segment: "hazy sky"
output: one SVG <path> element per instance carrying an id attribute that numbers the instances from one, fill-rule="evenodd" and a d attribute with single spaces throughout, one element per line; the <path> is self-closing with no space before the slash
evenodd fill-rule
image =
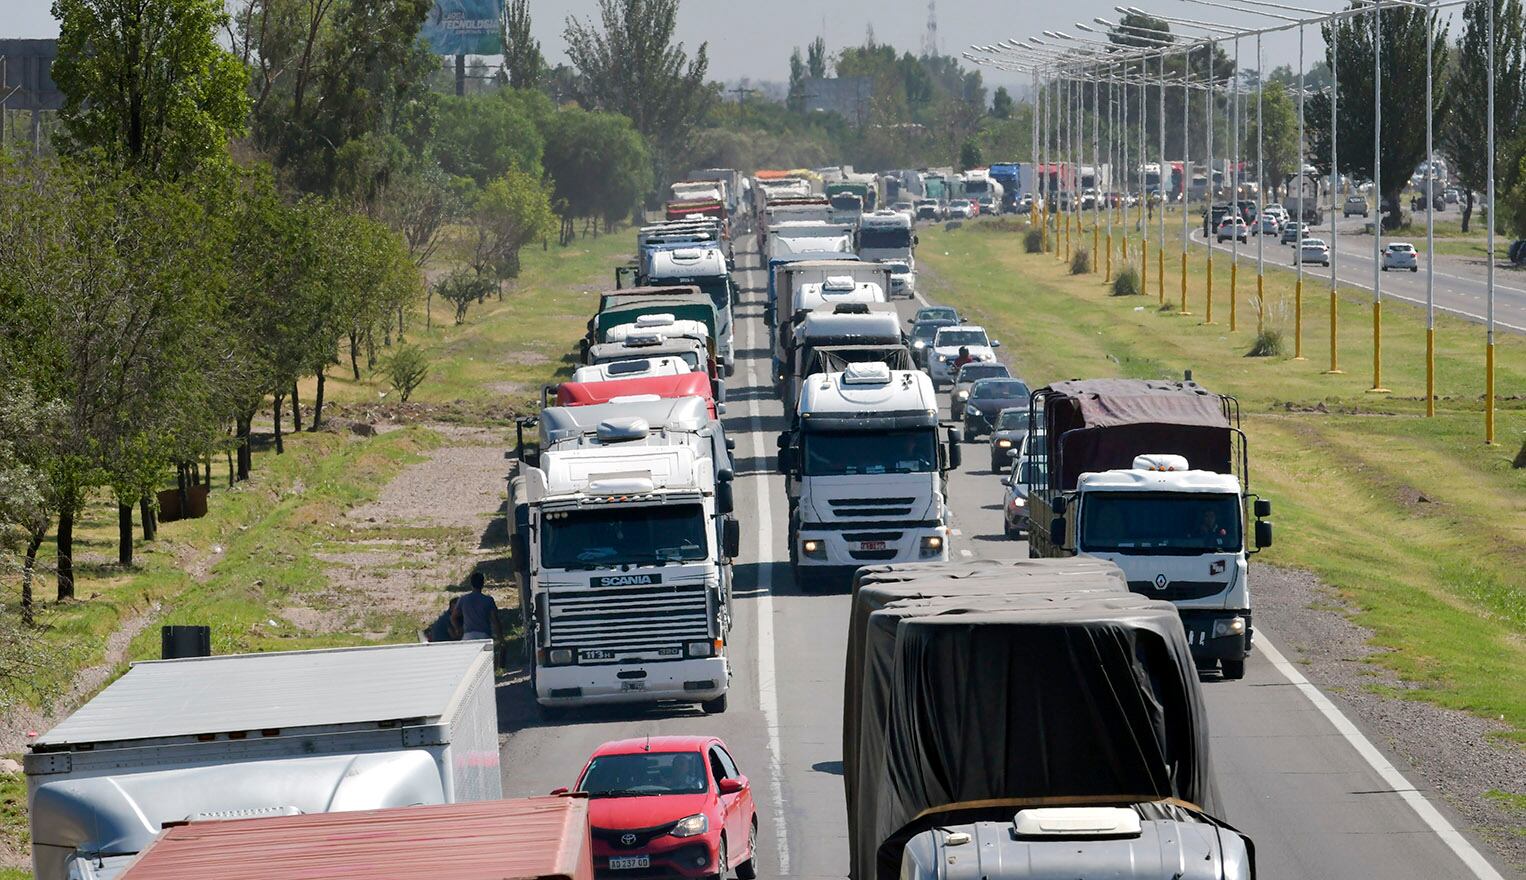
<path id="1" fill-rule="evenodd" d="M 877 40 L 918 52 L 927 29 L 928 11 L 926 0 L 770 0 L 759 4 L 722 0 L 684 0 L 679 17 L 678 35 L 691 49 L 703 41 L 709 44 L 712 77 L 722 79 L 786 80 L 789 51 L 822 34 L 830 50 L 861 43 L 871 26 Z M 1009 37 L 1023 38 L 1047 29 L 1075 31 L 1073 22 L 1099 16 L 1116 20 L 1112 7 L 1117 0 L 1073 0 L 1056 3 L 1034 3 L 1023 0 L 943 0 L 937 11 L 940 51 L 956 55 L 973 43 L 986 43 Z M 565 59 L 562 31 L 567 15 L 588 16 L 596 10 L 596 0 L 535 0 L 531 6 L 535 30 L 547 57 L 553 62 Z M 49 15 L 50 0 L 0 0 L 0 36 L 44 37 L 57 35 L 57 24 Z M 1169 15 L 1251 26 L 1268 21 L 1244 13 L 1213 9 L 1176 0 L 1150 0 L 1146 8 Z M 1267 68 L 1297 61 L 1297 37 L 1293 33 L 1269 36 L 1264 43 Z M 1309 29 L 1305 52 L 1309 64 L 1323 55 L 1317 29 Z M 1241 45 L 1243 66 L 1255 67 L 1253 42 L 1248 40 Z M 1011 82 L 1010 75 L 987 70 L 988 81 Z M 1314 0 L 1310 5 L 1333 9 L 1345 4 L 1332 0 Z"/>

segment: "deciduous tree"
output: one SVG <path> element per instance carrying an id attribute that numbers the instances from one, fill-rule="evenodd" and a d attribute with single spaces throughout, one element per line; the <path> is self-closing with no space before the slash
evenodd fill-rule
<path id="1" fill-rule="evenodd" d="M 1492 59 L 1495 77 L 1496 186 L 1501 196 L 1511 190 L 1517 175 L 1518 140 L 1526 111 L 1526 45 L 1520 0 L 1489 0 L 1465 5 L 1461 11 L 1463 30 L 1447 85 L 1448 94 L 1456 96 L 1439 131 L 1440 148 L 1452 161 L 1452 170 L 1462 185 L 1461 230 L 1468 232 L 1474 205 L 1473 193 L 1488 191 L 1487 102 L 1490 58 L 1486 33 L 1489 2 L 1493 4 L 1495 19 L 1495 47 Z"/>

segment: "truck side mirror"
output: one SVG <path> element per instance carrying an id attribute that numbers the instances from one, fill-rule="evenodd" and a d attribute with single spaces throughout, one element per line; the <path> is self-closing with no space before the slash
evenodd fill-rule
<path id="1" fill-rule="evenodd" d="M 729 452 L 734 452 L 736 448 L 736 443 L 735 438 L 727 437 L 725 441 L 726 450 Z"/>
<path id="2" fill-rule="evenodd" d="M 1068 508 L 1069 498 L 1063 495 L 1057 495 L 1053 500 L 1052 506 L 1055 516 L 1064 516 Z"/>
<path id="3" fill-rule="evenodd" d="M 1257 498 L 1253 504 L 1255 518 L 1260 519 L 1270 516 L 1272 512 L 1272 506 L 1270 500 Z"/>
<path id="4" fill-rule="evenodd" d="M 787 446 L 779 450 L 778 455 L 779 470 L 786 475 L 793 475 L 798 469 L 799 456 L 796 448 Z"/>
<path id="5" fill-rule="evenodd" d="M 1258 520 L 1255 524 L 1255 542 L 1258 550 L 1273 546 L 1273 523 L 1263 520 Z"/>
<path id="6" fill-rule="evenodd" d="M 1056 516 L 1051 519 L 1050 526 L 1050 539 L 1055 546 L 1059 547 L 1063 547 L 1066 541 L 1066 519 L 1062 516 Z"/>
<path id="7" fill-rule="evenodd" d="M 776 449 L 781 450 L 787 448 L 790 444 L 790 434 L 787 432 L 781 432 L 776 439 Z"/>
<path id="8" fill-rule="evenodd" d="M 723 522 L 722 542 L 724 555 L 729 559 L 734 559 L 740 555 L 740 524 L 738 520 L 728 516 Z"/>
<path id="9" fill-rule="evenodd" d="M 581 363 L 588 363 L 588 354 L 590 346 L 589 341 L 586 337 L 579 340 L 579 350 L 580 354 L 579 359 Z"/>
<path id="10" fill-rule="evenodd" d="M 734 509 L 734 493 L 733 482 L 728 481 L 718 481 L 715 486 L 715 493 L 717 512 L 724 515 L 732 513 Z"/>
<path id="11" fill-rule="evenodd" d="M 949 466 L 950 469 L 958 469 L 962 464 L 962 447 L 956 434 L 956 429 L 950 427 L 947 431 L 948 454 Z"/>

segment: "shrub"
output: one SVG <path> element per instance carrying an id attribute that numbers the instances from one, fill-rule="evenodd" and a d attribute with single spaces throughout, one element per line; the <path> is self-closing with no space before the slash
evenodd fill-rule
<path id="1" fill-rule="evenodd" d="M 1070 264 L 1070 274 L 1075 275 L 1085 274 L 1091 272 L 1091 262 L 1089 250 L 1083 248 L 1076 250 L 1073 254 Z"/>
<path id="2" fill-rule="evenodd" d="M 1038 229 L 1030 229 L 1025 233 L 1024 240 L 1025 253 L 1039 253 L 1043 252 L 1044 238 L 1042 231 Z"/>
<path id="3" fill-rule="evenodd" d="M 1282 331 L 1269 327 L 1265 327 L 1258 332 L 1254 345 L 1247 353 L 1246 357 L 1274 357 L 1282 355 L 1284 351 L 1284 340 Z"/>
<path id="4" fill-rule="evenodd" d="M 1111 292 L 1113 296 L 1133 296 L 1142 293 L 1139 272 L 1131 265 L 1126 265 L 1118 273 L 1113 282 Z"/>
<path id="5" fill-rule="evenodd" d="M 1176 304 L 1173 302 L 1168 300 L 1160 305 L 1157 310 L 1158 312 L 1165 313 L 1170 313 L 1176 311 Z"/>
<path id="6" fill-rule="evenodd" d="M 392 389 L 398 393 L 402 402 L 406 402 L 414 390 L 424 381 L 429 369 L 428 359 L 421 349 L 411 345 L 401 345 L 389 360 L 387 366 L 387 373 Z"/>

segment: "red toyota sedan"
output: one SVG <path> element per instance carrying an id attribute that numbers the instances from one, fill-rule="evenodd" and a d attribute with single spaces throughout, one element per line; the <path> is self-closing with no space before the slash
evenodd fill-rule
<path id="1" fill-rule="evenodd" d="M 724 743 L 719 738 L 698 736 L 664 736 L 613 741 L 598 747 L 583 770 L 574 790 L 587 793 L 596 872 L 600 878 L 643 878 L 665 876 L 726 879 L 733 870 L 740 880 L 755 879 L 758 821 L 748 778 L 740 773 Z"/>

